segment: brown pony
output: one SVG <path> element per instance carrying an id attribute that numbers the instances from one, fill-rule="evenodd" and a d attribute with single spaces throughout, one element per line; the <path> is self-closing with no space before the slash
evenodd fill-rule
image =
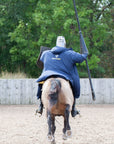
<path id="1" fill-rule="evenodd" d="M 74 99 L 71 87 L 69 81 L 66 80 L 62 78 L 56 77 L 58 78 L 49 78 L 44 82 L 42 90 L 42 102 L 46 110 L 48 123 L 48 140 L 53 144 L 55 143 L 55 140 L 54 135 L 56 127 L 55 126 L 55 116 L 63 116 L 64 118 L 63 138 L 64 139 L 66 139 L 71 136 L 71 129 L 69 123 L 69 115 L 72 109 L 72 107 Z"/>

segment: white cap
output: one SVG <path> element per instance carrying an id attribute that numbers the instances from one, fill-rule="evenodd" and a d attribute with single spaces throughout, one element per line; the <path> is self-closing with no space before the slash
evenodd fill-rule
<path id="1" fill-rule="evenodd" d="M 61 36 L 58 36 L 56 42 L 56 46 L 62 47 L 66 47 L 66 42 L 65 37 Z"/>

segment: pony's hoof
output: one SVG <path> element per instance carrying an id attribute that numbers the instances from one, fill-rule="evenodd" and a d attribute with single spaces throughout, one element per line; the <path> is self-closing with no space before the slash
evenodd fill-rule
<path id="1" fill-rule="evenodd" d="M 67 130 L 65 133 L 64 135 L 63 133 L 63 140 L 67 140 L 68 137 L 69 139 L 72 135 L 72 131 L 71 130 Z"/>
<path id="2" fill-rule="evenodd" d="M 64 135 L 63 133 L 63 140 L 67 140 L 68 136 L 67 138 L 66 132 Z"/>
<path id="3" fill-rule="evenodd" d="M 67 130 L 66 133 L 66 134 L 69 139 L 72 135 L 72 131 L 71 130 Z"/>
<path id="4" fill-rule="evenodd" d="M 55 141 L 55 140 L 54 136 L 50 135 L 47 136 L 48 140 L 48 141 L 52 142 Z M 50 143 L 52 144 L 54 143 Z"/>

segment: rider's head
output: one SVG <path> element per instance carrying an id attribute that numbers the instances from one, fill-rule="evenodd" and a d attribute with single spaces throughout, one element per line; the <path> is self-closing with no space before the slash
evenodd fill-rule
<path id="1" fill-rule="evenodd" d="M 65 37 L 61 36 L 58 36 L 56 42 L 56 46 L 62 47 L 66 47 L 66 44 Z"/>

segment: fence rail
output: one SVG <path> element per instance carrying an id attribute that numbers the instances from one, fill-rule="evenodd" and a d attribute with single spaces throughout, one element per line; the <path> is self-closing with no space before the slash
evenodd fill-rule
<path id="1" fill-rule="evenodd" d="M 37 90 L 37 86 L 36 79 L 0 79 L 0 104 L 36 104 L 37 102 L 36 96 Z M 77 103 L 80 104 L 114 104 L 114 79 L 92 79 L 93 85 L 95 91 L 96 97 L 96 101 L 92 101 L 91 91 L 89 83 L 89 80 L 85 78 L 86 79 L 80 79 L 81 89 L 81 95 L 79 99 L 77 99 Z"/>

